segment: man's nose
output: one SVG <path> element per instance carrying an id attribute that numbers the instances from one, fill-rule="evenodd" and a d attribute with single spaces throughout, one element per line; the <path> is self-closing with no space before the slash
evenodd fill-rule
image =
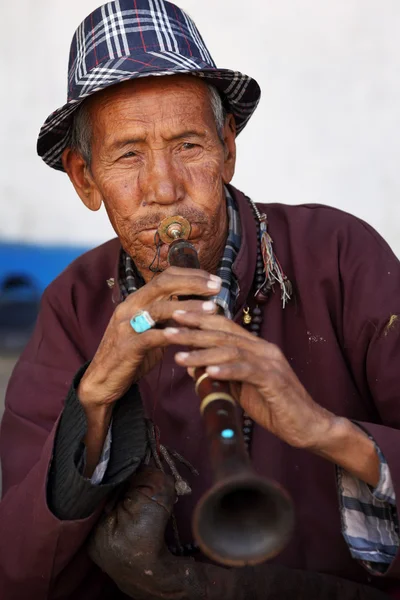
<path id="1" fill-rule="evenodd" d="M 143 176 L 142 188 L 144 188 L 145 201 L 149 204 L 155 203 L 160 204 L 173 204 L 183 199 L 184 195 L 184 187 L 181 179 L 181 175 L 168 157 L 162 155 L 161 151 L 157 157 L 157 155 L 152 158 Z"/>

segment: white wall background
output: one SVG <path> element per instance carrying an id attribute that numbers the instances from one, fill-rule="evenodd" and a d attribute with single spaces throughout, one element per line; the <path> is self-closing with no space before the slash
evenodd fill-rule
<path id="1" fill-rule="evenodd" d="M 234 183 L 257 200 L 295 204 L 313 202 L 337 206 L 365 219 L 380 231 L 400 257 L 400 0 L 230 0 L 176 0 L 194 18 L 219 66 L 242 70 L 254 76 L 262 86 L 263 98 L 256 114 L 238 140 L 238 165 Z M 79 22 L 102 0 L 21 0 L 11 3 L 2 0 L 0 10 L 0 219 L 0 240 L 20 240 L 37 242 L 96 245 L 113 235 L 105 214 L 92 214 L 83 207 L 65 175 L 50 169 L 36 156 L 35 145 L 40 126 L 49 113 L 65 102 L 67 61 L 71 37 Z"/>

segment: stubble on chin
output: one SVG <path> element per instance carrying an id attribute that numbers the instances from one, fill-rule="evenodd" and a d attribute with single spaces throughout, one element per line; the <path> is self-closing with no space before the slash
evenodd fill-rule
<path id="1" fill-rule="evenodd" d="M 216 273 L 225 247 L 228 230 L 228 219 L 225 200 L 223 201 L 214 214 L 210 218 L 207 223 L 200 242 L 195 244 L 199 257 L 201 268 L 210 273 Z M 157 248 L 156 239 L 153 246 L 145 245 L 139 240 L 140 229 L 136 223 L 137 231 L 132 231 L 132 227 L 125 224 L 120 224 L 118 235 L 122 246 L 127 253 L 133 260 L 138 271 L 142 276 L 146 282 L 150 280 L 154 277 L 154 273 L 149 270 L 150 266 L 158 266 L 159 270 L 162 271 L 169 267 L 165 256 L 157 260 Z M 190 215 L 192 221 L 204 219 L 204 214 L 197 210 L 196 213 Z M 156 226 L 154 221 L 149 219 L 144 225 Z"/>

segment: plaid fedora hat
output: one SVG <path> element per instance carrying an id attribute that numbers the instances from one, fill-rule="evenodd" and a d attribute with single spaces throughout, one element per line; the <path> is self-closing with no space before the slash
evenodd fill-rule
<path id="1" fill-rule="evenodd" d="M 74 112 L 86 98 L 107 87 L 125 81 L 141 77 L 189 74 L 200 77 L 212 84 L 219 90 L 227 108 L 235 116 L 238 133 L 242 130 L 256 108 L 260 98 L 260 88 L 255 80 L 237 71 L 217 68 L 195 24 L 186 13 L 173 4 L 164 0 L 115 0 L 98 8 L 83 21 L 74 34 L 70 50 L 68 73 L 68 102 L 48 117 L 40 131 L 37 146 L 38 153 L 49 166 L 62 171 L 61 155 L 70 142 L 71 126 Z"/>

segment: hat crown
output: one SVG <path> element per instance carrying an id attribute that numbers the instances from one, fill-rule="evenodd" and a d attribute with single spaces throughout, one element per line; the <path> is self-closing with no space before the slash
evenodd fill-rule
<path id="1" fill-rule="evenodd" d="M 204 82 L 215 86 L 223 98 L 226 106 L 235 119 L 237 135 L 243 129 L 256 108 L 260 98 L 260 88 L 255 80 L 242 73 L 228 69 L 217 68 L 195 24 L 185 12 L 175 5 L 165 0 L 113 0 L 92 12 L 81 24 L 75 32 L 71 46 L 69 64 L 67 102 L 49 115 L 41 128 L 37 144 L 38 153 L 49 166 L 63 171 L 62 153 L 70 143 L 74 113 L 86 98 L 108 87 L 129 80 L 146 77 L 177 75 L 190 75 L 202 78 Z"/>
<path id="2" fill-rule="evenodd" d="M 194 22 L 184 11 L 172 3 L 162 0 L 114 0 L 98 8 L 85 18 L 75 32 L 71 45 L 68 72 L 68 101 L 85 97 L 85 82 L 90 83 L 91 90 L 97 73 L 99 84 L 103 79 L 104 71 L 112 64 L 115 70 L 116 62 L 121 58 L 121 64 L 128 59 L 137 63 L 137 71 L 144 71 L 151 69 L 160 51 L 164 57 L 171 56 L 171 62 L 183 61 L 181 66 L 185 66 L 185 59 L 200 61 L 211 68 L 217 68 Z"/>

